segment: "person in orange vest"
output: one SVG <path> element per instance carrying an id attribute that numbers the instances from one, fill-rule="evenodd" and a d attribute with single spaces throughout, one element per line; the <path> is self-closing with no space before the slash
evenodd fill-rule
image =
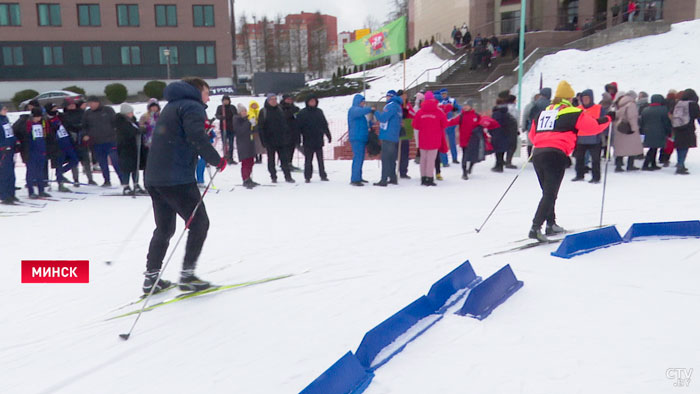
<path id="1" fill-rule="evenodd" d="M 567 81 L 561 81 L 558 86 L 552 104 L 542 111 L 531 127 L 529 135 L 534 147 L 532 160 L 542 191 L 542 196 L 535 214 L 528 237 L 543 242 L 548 240 L 547 235 L 555 235 L 566 231 L 556 223 L 555 204 L 560 186 L 568 163 L 568 157 L 573 151 L 576 145 L 577 136 L 590 136 L 602 133 L 614 117 L 614 112 L 610 112 L 606 117 L 596 119 L 587 114 L 583 110 L 572 105 L 571 100 L 576 94 Z M 541 228 L 545 221 L 547 222 L 546 233 L 542 234 Z"/>
<path id="2" fill-rule="evenodd" d="M 593 135 L 578 135 L 576 147 L 574 151 L 576 176 L 571 181 L 582 181 L 586 172 L 586 168 L 585 163 L 586 153 L 590 154 L 591 161 L 592 179 L 588 182 L 596 184 L 600 182 L 601 176 L 601 169 L 600 165 L 601 159 L 602 143 L 603 133 Z M 582 92 L 580 98 L 582 104 L 577 107 L 594 119 L 598 119 L 606 115 L 607 111 L 603 110 L 600 104 L 594 104 L 594 95 L 592 89 L 587 89 Z"/>

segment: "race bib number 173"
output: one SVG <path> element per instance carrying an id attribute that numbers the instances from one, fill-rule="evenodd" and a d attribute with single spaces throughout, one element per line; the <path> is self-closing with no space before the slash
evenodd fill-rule
<path id="1" fill-rule="evenodd" d="M 545 110 L 547 111 L 542 111 L 539 117 L 537 125 L 537 131 L 552 131 L 554 128 L 556 117 L 558 110 Z"/>

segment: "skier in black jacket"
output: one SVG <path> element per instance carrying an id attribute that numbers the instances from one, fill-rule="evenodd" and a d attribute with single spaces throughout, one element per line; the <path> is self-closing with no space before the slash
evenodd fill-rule
<path id="1" fill-rule="evenodd" d="M 163 93 L 168 103 L 163 109 L 156 125 L 146 167 L 145 180 L 146 189 L 151 196 L 156 227 L 151 240 L 147 257 L 147 269 L 143 286 L 144 293 L 149 293 L 155 285 L 157 292 L 172 285 L 169 281 L 161 279 L 156 282 L 171 238 L 176 229 L 176 215 L 188 221 L 201 198 L 195 179 L 195 171 L 199 155 L 222 172 L 226 166 L 226 160 L 221 158 L 209 141 L 209 136 L 205 133 L 206 107 L 205 103 L 209 101 L 209 85 L 201 78 L 188 78 L 169 84 Z M 209 288 L 211 283 L 202 280 L 194 275 L 194 270 L 209 228 L 209 221 L 203 201 L 189 224 L 189 232 L 179 286 L 181 290 L 193 291 Z"/>
<path id="2" fill-rule="evenodd" d="M 296 117 L 301 109 L 294 104 L 294 98 L 288 94 L 283 94 L 280 106 L 285 114 L 285 118 L 289 125 L 292 132 L 293 139 L 288 156 L 290 171 L 295 172 L 302 171 L 292 164 L 293 155 L 296 149 L 303 153 L 300 145 L 301 141 L 300 130 Z"/>
<path id="3" fill-rule="evenodd" d="M 324 136 L 326 136 L 330 144 L 332 138 L 329 130 L 328 123 L 322 110 L 318 108 L 318 100 L 315 96 L 311 96 L 306 101 L 306 107 L 300 111 L 297 117 L 297 121 L 303 141 L 303 149 L 305 157 L 305 161 L 304 174 L 306 183 L 309 183 L 312 176 L 314 155 L 316 155 L 319 168 L 319 174 L 322 181 L 328 181 L 323 159 Z"/>
<path id="4" fill-rule="evenodd" d="M 282 109 L 278 103 L 276 94 L 268 94 L 264 107 L 259 113 L 258 122 L 258 129 L 261 136 L 268 155 L 268 169 L 273 183 L 277 183 L 276 166 L 276 154 L 279 155 L 283 173 L 287 182 L 291 183 L 295 182 L 291 175 L 290 163 L 295 143 L 295 135 Z"/>
<path id="5" fill-rule="evenodd" d="M 61 122 L 69 133 L 74 144 L 74 148 L 83 167 L 83 171 L 86 175 L 88 179 L 88 183 L 92 185 L 97 185 L 93 178 L 90 157 L 90 153 L 87 144 L 82 141 L 84 134 L 81 122 L 85 110 L 81 109 L 77 102 L 72 98 L 67 98 L 63 104 L 63 111 L 60 115 Z M 72 168 L 72 173 L 75 187 L 79 187 L 79 168 L 76 166 Z"/>
<path id="6" fill-rule="evenodd" d="M 238 113 L 236 107 L 231 104 L 230 98 L 227 94 L 222 97 L 222 104 L 217 107 L 215 116 L 220 122 L 220 128 L 223 132 L 222 136 L 224 145 L 224 150 L 225 156 L 229 164 L 238 164 L 233 158 L 233 150 L 235 133 L 233 127 L 233 119 Z"/>

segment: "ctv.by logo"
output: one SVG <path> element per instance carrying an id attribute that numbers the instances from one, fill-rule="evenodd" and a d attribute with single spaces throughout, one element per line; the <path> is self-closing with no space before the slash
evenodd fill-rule
<path id="1" fill-rule="evenodd" d="M 686 368 L 670 368 L 666 370 L 666 377 L 669 379 L 674 380 L 674 387 L 689 387 L 691 379 L 693 372 L 693 368 L 688 369 Z"/>

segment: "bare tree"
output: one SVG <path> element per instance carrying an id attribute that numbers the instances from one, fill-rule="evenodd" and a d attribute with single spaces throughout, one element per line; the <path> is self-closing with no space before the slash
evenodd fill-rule
<path id="1" fill-rule="evenodd" d="M 381 26 L 378 20 L 372 15 L 368 15 L 365 20 L 364 23 L 364 27 L 370 29 L 370 31 L 374 31 L 378 30 Z"/>
<path id="2" fill-rule="evenodd" d="M 325 57 L 328 50 L 328 42 L 327 31 L 325 21 L 319 12 L 317 12 L 309 27 L 310 31 L 310 42 L 308 43 L 310 63 L 309 65 L 309 69 L 317 74 L 318 78 L 323 75 L 325 68 Z"/>
<path id="3" fill-rule="evenodd" d="M 242 47 L 242 54 L 243 59 L 247 66 L 248 71 L 252 73 L 253 71 L 253 61 L 251 53 L 250 38 L 248 27 L 248 22 L 246 14 L 242 13 L 239 19 L 240 39 L 240 44 L 238 45 Z"/>
<path id="4" fill-rule="evenodd" d="M 408 4 L 409 0 L 388 0 L 391 5 L 392 9 L 389 13 L 388 16 L 390 20 L 394 20 L 404 16 L 408 17 Z"/>

